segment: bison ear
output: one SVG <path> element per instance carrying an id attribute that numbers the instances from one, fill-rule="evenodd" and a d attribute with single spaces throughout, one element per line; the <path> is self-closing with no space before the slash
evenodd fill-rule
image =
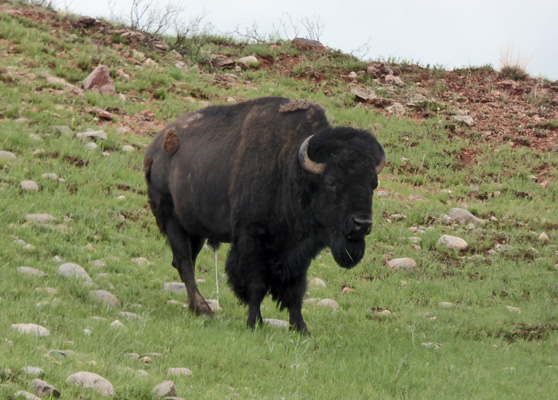
<path id="1" fill-rule="evenodd" d="M 321 174 L 325 167 L 326 163 L 319 163 L 312 161 L 309 157 L 307 152 L 309 143 L 313 136 L 312 135 L 305 139 L 305 140 L 302 144 L 299 149 L 299 161 L 302 167 L 307 171 L 316 174 Z"/>
<path id="2" fill-rule="evenodd" d="M 381 152 L 381 160 L 375 169 L 377 175 L 382 171 L 386 163 L 386 156 L 385 151 L 382 145 L 378 142 Z"/>

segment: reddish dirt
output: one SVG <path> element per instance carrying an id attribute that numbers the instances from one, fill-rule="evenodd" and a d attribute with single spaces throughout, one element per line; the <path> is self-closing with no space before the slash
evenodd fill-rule
<path id="1" fill-rule="evenodd" d="M 388 115 L 389 106 L 399 102 L 405 109 L 405 117 L 418 121 L 429 118 L 445 120 L 451 134 L 469 137 L 471 141 L 482 140 L 497 144 L 506 143 L 513 147 L 524 146 L 543 152 L 558 149 L 558 81 L 530 78 L 520 81 L 511 80 L 488 68 L 473 68 L 448 71 L 427 69 L 416 65 L 390 65 L 395 75 L 403 80 L 404 86 L 400 89 L 385 82 L 383 78 L 375 80 L 374 87 L 390 94 L 363 105 Z M 275 59 L 271 57 L 260 57 L 260 68 L 277 70 L 281 75 L 315 83 L 315 90 L 334 96 L 345 84 L 347 92 L 353 87 L 366 87 L 362 80 L 348 77 L 351 71 L 343 70 L 334 63 L 322 62 L 327 70 L 315 69 L 312 62 L 325 58 L 333 58 L 333 53 L 308 51 L 294 56 L 284 54 Z M 75 29 L 90 35 L 96 32 L 107 35 L 97 35 L 95 39 L 121 50 L 121 45 L 112 43 L 109 32 L 114 31 L 114 27 L 87 17 L 78 18 L 62 17 L 57 13 L 36 7 L 16 8 L 4 3 L 0 5 L 0 11 L 15 17 L 20 17 L 53 27 L 56 34 Z M 161 121 L 154 121 L 144 114 L 134 116 L 118 115 L 119 119 L 142 124 L 148 124 L 150 129 L 162 126 Z M 480 155 L 478 150 L 472 149 L 458 155 L 463 165 L 473 164 Z M 474 126 L 466 126 L 451 119 L 457 113 L 463 113 L 472 117 L 474 121 Z M 420 104 L 410 105 L 409 99 L 418 94 L 424 99 Z M 8 44 L 9 53 L 17 52 L 17 45 Z M 550 172 L 543 167 L 538 173 L 542 178 Z M 147 38 L 143 46 L 153 45 L 153 38 Z M 362 76 L 365 71 L 353 71 Z M 228 81 L 223 84 L 242 84 Z M 133 98 L 134 92 L 127 95 Z"/>

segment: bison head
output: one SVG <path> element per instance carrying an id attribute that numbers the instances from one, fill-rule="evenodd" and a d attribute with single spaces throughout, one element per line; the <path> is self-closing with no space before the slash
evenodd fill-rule
<path id="1" fill-rule="evenodd" d="M 350 268 L 354 266 L 362 259 L 365 249 L 365 237 L 371 232 L 372 222 L 372 195 L 378 184 L 378 175 L 386 163 L 385 151 L 382 146 L 370 132 L 348 128 L 330 128 L 306 139 L 299 148 L 299 164 L 306 172 L 312 174 L 308 185 L 310 210 L 323 235 L 324 239 L 331 250 L 335 260 L 341 267 Z"/>

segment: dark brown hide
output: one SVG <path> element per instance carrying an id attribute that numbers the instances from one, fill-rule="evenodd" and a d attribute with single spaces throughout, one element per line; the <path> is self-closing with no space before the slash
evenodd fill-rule
<path id="1" fill-rule="evenodd" d="M 165 134 L 163 147 L 166 152 L 170 155 L 172 155 L 178 150 L 179 144 L 178 139 L 173 129 L 169 129 Z"/>

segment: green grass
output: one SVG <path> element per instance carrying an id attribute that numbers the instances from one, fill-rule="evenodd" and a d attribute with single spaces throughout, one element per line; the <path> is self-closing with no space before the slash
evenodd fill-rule
<path id="1" fill-rule="evenodd" d="M 95 65 L 90 39 L 81 38 L 69 48 L 55 31 L 1 13 L 0 28 L 2 32 L 0 70 L 11 73 L 0 86 L 0 149 L 14 152 L 18 158 L 0 163 L 0 398 L 8 398 L 19 390 L 30 390 L 30 380 L 20 369 L 26 365 L 44 368 L 45 380 L 62 391 L 61 399 L 98 399 L 97 393 L 64 385 L 68 375 L 83 370 L 96 372 L 113 383 L 117 399 L 151 399 L 151 390 L 164 380 L 173 380 L 180 397 L 202 399 L 228 398 L 403 399 L 525 398 L 553 399 L 558 388 L 555 377 L 558 366 L 557 188 L 558 168 L 554 152 L 541 153 L 484 143 L 473 133 L 455 136 L 435 119 L 422 122 L 387 117 L 354 102 L 345 83 L 327 77 L 330 92 L 320 91 L 313 79 L 280 75 L 272 70 L 249 70 L 238 73 L 238 85 L 221 86 L 215 79 L 224 72 L 179 71 L 161 57 L 158 69 L 138 68 L 116 59 L 118 51 L 107 45 L 113 69 L 122 68 L 134 76 L 129 82 L 115 78 L 116 90 L 127 98 L 88 93 L 73 97 L 62 94 L 43 78 L 45 69 L 77 85 Z M 185 111 L 204 107 L 200 99 L 223 104 L 229 96 L 244 99 L 267 95 L 280 95 L 320 102 L 335 124 L 375 130 L 388 154 L 389 163 L 380 177 L 380 190 L 389 191 L 389 197 L 374 200 L 374 226 L 363 261 L 352 270 L 339 269 L 326 249 L 312 264 L 308 278 L 321 277 L 328 287 L 309 286 L 309 298 L 333 298 L 341 307 L 333 311 L 306 302 L 302 310 L 313 336 L 309 337 L 265 326 L 253 332 L 245 327 L 247 309 L 239 304 L 222 277 L 228 246 L 219 250 L 220 302 L 222 308 L 213 319 L 198 318 L 168 300 L 186 301 L 186 295 L 163 292 L 163 283 L 180 279 L 171 265 L 172 256 L 149 211 L 143 177 L 143 150 L 156 128 L 134 125 L 134 115 L 149 108 L 159 121 L 170 121 Z M 57 257 L 84 266 L 98 288 L 114 292 L 123 305 L 118 309 L 102 306 L 89 298 L 89 288 L 59 276 Z M 212 251 L 203 250 L 198 260 L 197 277 L 206 280 L 198 285 L 206 298 L 216 298 Z M 476 215 L 489 221 L 484 226 L 444 225 L 439 218 L 451 208 L 465 205 Z M 353 58 L 338 56 L 302 64 L 305 71 L 347 71 L 360 66 Z M 109 138 L 90 151 L 74 135 L 89 128 L 106 130 Z M 471 245 L 464 254 L 442 249 L 436 243 L 442 234 L 461 236 Z M 36 323 L 49 328 L 51 336 L 40 338 L 20 335 L 9 326 L 15 323 Z M 412 257 L 420 267 L 411 273 L 389 271 L 383 262 L 396 257 Z M 96 106 L 116 113 L 116 123 L 97 122 L 87 110 Z M 265 318 L 289 319 L 268 297 L 261 308 Z M 28 213 L 50 213 L 57 223 L 45 226 L 25 222 Z M 529 178 L 542 166 L 551 166 L 546 190 Z M 292 50 L 289 46 L 271 51 L 256 45 L 245 52 L 278 57 Z M 48 274 L 42 279 L 18 274 L 18 266 L 31 266 Z M 460 161 L 462 151 L 475 147 L 477 162 L 465 168 Z M 166 370 L 185 366 L 193 371 L 193 377 L 169 377 Z M 31 179 L 39 184 L 39 192 L 22 192 L 19 182 Z M 66 358 L 46 357 L 51 349 L 75 351 Z M 53 125 L 66 125 L 74 132 L 71 137 L 55 132 Z M 487 252 L 504 243 L 513 249 L 492 256 Z M 151 356 L 152 364 L 130 358 L 128 352 Z M 137 320 L 119 316 L 120 311 L 134 312 L 142 318 Z M 120 133 L 118 127 L 131 121 L 132 133 Z M 139 151 L 125 154 L 121 146 L 132 143 Z M 547 244 L 536 239 L 543 230 L 552 238 Z M 40 50 L 55 43 L 61 55 Z M 398 212 L 407 218 L 389 223 L 388 217 Z M 142 266 L 131 259 L 144 256 L 152 263 Z M 41 177 L 45 172 L 56 173 L 62 181 Z M 407 238 L 422 236 L 418 250 Z M 125 324 L 122 330 L 109 326 L 117 318 Z M 408 231 L 411 226 L 425 231 L 422 235 Z M 102 258 L 106 268 L 93 264 Z M 8 51 L 15 42 L 20 51 Z M 35 246 L 26 249 L 17 240 Z M 342 293 L 346 285 L 355 292 Z M 521 313 L 506 309 L 517 306 Z M 44 288 L 57 289 L 50 295 Z M 390 315 L 377 313 L 386 308 Z M 194 96 L 196 104 L 185 99 Z"/>

